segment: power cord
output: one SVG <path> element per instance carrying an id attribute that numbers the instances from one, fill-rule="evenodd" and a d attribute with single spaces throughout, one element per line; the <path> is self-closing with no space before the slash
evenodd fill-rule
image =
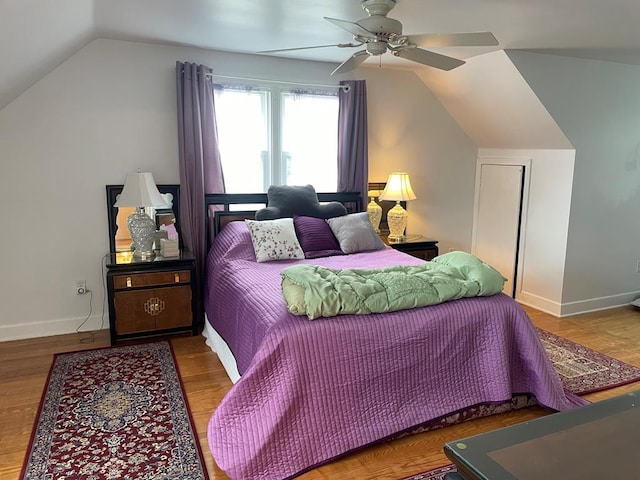
<path id="1" fill-rule="evenodd" d="M 83 333 L 88 334 L 80 339 L 80 343 L 95 343 L 95 334 L 91 331 L 81 331 L 81 329 L 91 317 L 92 309 L 93 291 L 88 289 L 84 293 L 88 293 L 90 298 L 89 303 L 89 313 L 75 330 L 79 334 Z M 102 307 L 101 322 L 99 330 L 102 330 L 104 326 L 106 291 L 106 285 L 105 274 L 106 260 L 110 254 L 105 254 L 102 259 L 101 264 L 102 283 L 103 291 L 103 298 Z"/>
<path id="2" fill-rule="evenodd" d="M 95 340 L 95 334 L 91 331 L 82 332 L 81 329 L 84 326 L 91 316 L 92 312 L 92 304 L 93 294 L 92 290 L 87 289 L 85 293 L 88 293 L 90 298 L 89 303 L 89 312 L 88 314 L 81 323 L 76 329 L 76 333 L 84 333 L 88 334 L 80 339 L 80 343 L 93 343 Z"/>

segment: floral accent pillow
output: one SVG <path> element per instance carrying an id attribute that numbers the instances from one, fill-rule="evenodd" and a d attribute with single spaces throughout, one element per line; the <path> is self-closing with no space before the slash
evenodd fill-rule
<path id="1" fill-rule="evenodd" d="M 250 220 L 244 220 L 249 229 L 257 262 L 265 262 L 279 260 L 304 259 L 304 253 L 297 239 L 292 218 L 280 218 L 282 219 L 260 221 Z"/>

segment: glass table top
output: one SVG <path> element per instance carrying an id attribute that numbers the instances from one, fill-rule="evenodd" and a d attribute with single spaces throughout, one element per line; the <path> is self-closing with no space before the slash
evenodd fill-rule
<path id="1" fill-rule="evenodd" d="M 629 479 L 640 478 L 640 456 L 638 450 L 640 443 L 640 391 L 564 412 L 556 413 L 534 420 L 448 443 L 444 447 L 445 454 L 455 463 L 460 473 L 468 480 L 494 480 L 615 479 Z"/>

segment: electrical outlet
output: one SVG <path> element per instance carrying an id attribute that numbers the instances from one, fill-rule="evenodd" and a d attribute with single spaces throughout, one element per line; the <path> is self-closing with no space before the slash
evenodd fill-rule
<path id="1" fill-rule="evenodd" d="M 75 283 L 75 293 L 78 295 L 82 295 L 86 293 L 87 292 L 86 285 L 86 281 L 84 280 L 76 280 Z"/>
<path id="2" fill-rule="evenodd" d="M 636 268 L 636 272 L 639 273 L 640 273 L 640 260 L 637 260 Z"/>

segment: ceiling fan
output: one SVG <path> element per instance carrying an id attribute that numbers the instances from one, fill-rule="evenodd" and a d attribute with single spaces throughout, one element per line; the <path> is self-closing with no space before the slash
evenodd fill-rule
<path id="1" fill-rule="evenodd" d="M 344 73 L 355 69 L 370 56 L 380 56 L 388 51 L 398 57 L 443 70 L 450 70 L 465 64 L 462 60 L 419 48 L 418 45 L 430 47 L 465 46 L 495 46 L 499 43 L 491 32 L 402 35 L 402 25 L 399 21 L 386 16 L 396 4 L 396 0 L 362 0 L 361 5 L 369 16 L 354 22 L 327 17 L 323 17 L 327 21 L 349 32 L 353 35 L 354 42 L 260 51 L 264 54 L 309 49 L 331 47 L 348 48 L 364 46 L 366 48 L 356 52 L 334 70 L 331 74 Z"/>

